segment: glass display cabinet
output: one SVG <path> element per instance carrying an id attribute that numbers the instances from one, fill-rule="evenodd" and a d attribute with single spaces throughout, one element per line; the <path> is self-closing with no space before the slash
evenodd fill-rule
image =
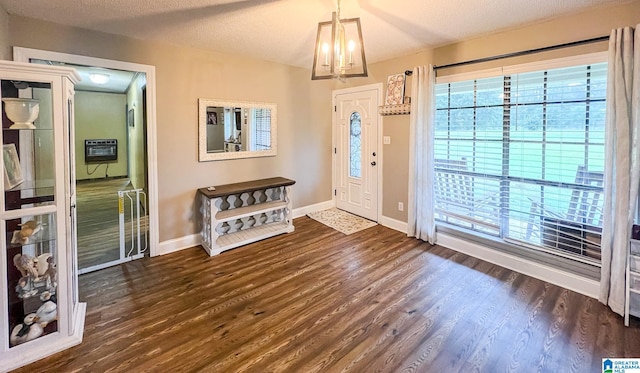
<path id="1" fill-rule="evenodd" d="M 74 85 L 80 79 L 75 69 L 0 61 L 0 82 L 2 105 L 2 147 L 0 209 L 0 233 L 3 238 L 0 259 L 0 371 L 11 370 L 80 343 L 82 339 L 86 305 L 79 302 L 77 288 L 74 149 L 73 144 L 73 107 Z"/>

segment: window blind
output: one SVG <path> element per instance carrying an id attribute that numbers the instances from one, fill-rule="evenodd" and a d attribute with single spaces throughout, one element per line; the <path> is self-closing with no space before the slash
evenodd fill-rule
<path id="1" fill-rule="evenodd" d="M 494 236 L 498 239 L 586 261 L 599 261 L 602 220 L 604 155 L 604 128 L 607 64 L 598 63 L 436 84 L 435 167 L 435 195 L 436 217 L 439 222 Z"/>
<path id="2" fill-rule="evenodd" d="M 271 147 L 270 138 L 271 140 L 270 131 L 271 127 L 270 118 L 270 109 L 255 109 L 255 117 L 254 126 L 255 130 L 254 135 L 255 146 L 255 150 L 269 150 Z"/>

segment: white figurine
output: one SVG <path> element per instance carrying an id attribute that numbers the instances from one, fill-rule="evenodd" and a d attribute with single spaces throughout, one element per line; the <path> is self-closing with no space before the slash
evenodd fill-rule
<path id="1" fill-rule="evenodd" d="M 38 278 L 38 271 L 35 264 L 35 258 L 29 255 L 25 254 L 16 254 L 13 259 L 14 264 L 21 273 L 23 277 L 30 276 L 34 278 Z"/>
<path id="2" fill-rule="evenodd" d="M 38 321 L 41 327 L 44 328 L 52 321 L 57 320 L 57 305 L 53 301 L 49 300 L 40 306 L 36 312 L 36 316 L 38 317 Z"/>
<path id="3" fill-rule="evenodd" d="M 44 276 L 49 267 L 49 260 L 52 256 L 52 254 L 50 253 L 44 253 L 35 258 L 35 265 L 37 269 L 38 275 L 38 277 Z"/>
<path id="4" fill-rule="evenodd" d="M 13 329 L 10 336 L 10 340 L 11 346 L 16 346 L 23 343 L 30 341 L 39 337 L 43 334 L 44 331 L 42 327 L 38 322 L 38 315 L 32 313 L 25 316 L 23 323 L 16 325 Z"/>
<path id="5" fill-rule="evenodd" d="M 43 274 L 46 279 L 48 279 L 48 282 L 50 289 L 55 289 L 57 286 L 57 270 L 56 265 L 53 261 L 53 257 L 49 256 L 46 260 L 48 264 L 46 271 Z"/>
<path id="6" fill-rule="evenodd" d="M 22 228 L 18 231 L 18 235 L 17 240 L 23 245 L 30 244 L 30 238 L 41 230 L 42 225 L 33 220 L 30 220 L 26 222 L 21 224 L 17 224 Z M 16 241 L 11 243 L 17 243 Z"/>
<path id="7" fill-rule="evenodd" d="M 32 279 L 28 276 L 24 276 L 26 277 L 21 277 L 18 281 L 18 283 L 15 288 L 19 298 L 28 298 L 36 294 L 38 290 L 34 288 Z"/>

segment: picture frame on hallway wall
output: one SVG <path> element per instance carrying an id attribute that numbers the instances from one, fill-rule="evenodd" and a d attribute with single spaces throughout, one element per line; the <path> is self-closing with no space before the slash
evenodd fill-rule
<path id="1" fill-rule="evenodd" d="M 217 117 L 217 113 L 215 112 L 207 112 L 207 125 L 217 125 L 218 123 Z"/>
<path id="2" fill-rule="evenodd" d="M 388 76 L 387 83 L 386 97 L 385 104 L 388 105 L 399 105 L 404 103 L 405 83 L 405 74 L 403 73 Z"/>
<path id="3" fill-rule="evenodd" d="M 128 127 L 133 127 L 135 126 L 134 109 L 132 108 L 128 110 L 127 115 L 127 123 Z"/>

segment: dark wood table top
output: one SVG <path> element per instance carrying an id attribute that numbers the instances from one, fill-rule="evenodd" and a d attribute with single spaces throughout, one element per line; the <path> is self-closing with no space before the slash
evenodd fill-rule
<path id="1" fill-rule="evenodd" d="M 209 198 L 214 198 L 258 190 L 283 186 L 287 186 L 295 184 L 296 181 L 281 177 L 273 177 L 275 178 L 270 178 L 237 183 L 221 185 L 215 185 L 215 190 L 208 190 L 207 187 L 198 189 L 198 192 Z"/>

